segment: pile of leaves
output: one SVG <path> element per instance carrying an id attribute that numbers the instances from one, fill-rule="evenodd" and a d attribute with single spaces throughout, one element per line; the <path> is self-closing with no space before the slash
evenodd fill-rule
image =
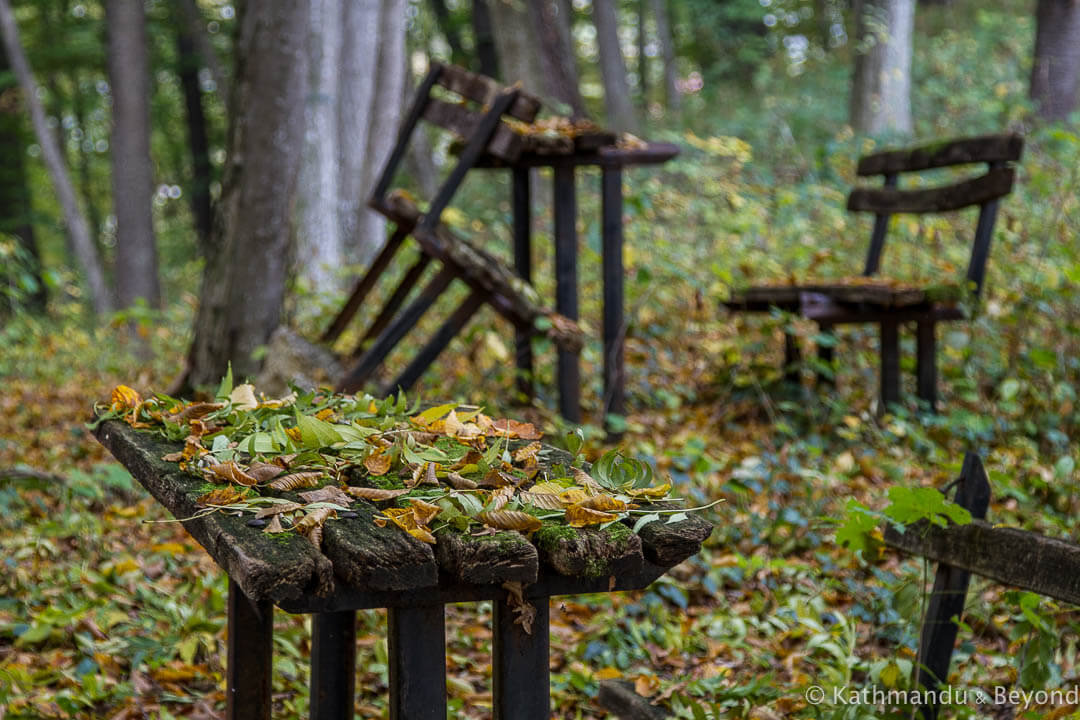
<path id="1" fill-rule="evenodd" d="M 320 547 L 323 523 L 347 513 L 354 498 L 389 504 L 373 519 L 379 526 L 394 525 L 423 542 L 436 544 L 435 532 L 445 528 L 481 535 L 509 529 L 532 534 L 548 522 L 574 527 L 605 526 L 637 515 L 635 531 L 649 522 L 684 520 L 688 511 L 654 503 L 672 500 L 670 483 L 657 484 L 650 464 L 610 451 L 587 471 L 579 467 L 580 433 L 571 433 L 573 452 L 561 462 L 540 462 L 551 450 L 538 441 L 542 435 L 532 424 L 506 419 L 494 420 L 476 408 L 447 404 L 420 410 L 402 395 L 381 400 L 368 396 L 295 391 L 280 400 L 257 397 L 252 384 L 233 385 L 231 373 L 220 384 L 214 401 L 189 402 L 160 394 L 144 399 L 127 385 L 114 388 L 109 404 L 98 408 L 98 422 L 117 418 L 136 428 L 156 432 L 169 441 L 184 441 L 184 448 L 161 458 L 203 478 L 214 487 L 197 499 L 207 513 L 224 511 L 252 515 L 250 523 L 269 533 L 298 532 Z M 300 503 L 277 495 L 284 491 L 299 491 Z"/>

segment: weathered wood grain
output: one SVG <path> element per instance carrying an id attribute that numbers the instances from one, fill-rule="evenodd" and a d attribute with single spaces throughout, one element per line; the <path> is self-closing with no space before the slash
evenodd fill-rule
<path id="1" fill-rule="evenodd" d="M 1007 585 L 1028 590 L 1063 601 L 1080 605 L 1080 545 L 1016 528 L 996 527 L 984 521 L 975 520 L 968 524 L 942 528 L 931 525 L 918 525 L 901 534 L 890 526 L 885 529 L 884 540 L 888 546 L 938 562 L 946 563 Z"/>
<path id="2" fill-rule="evenodd" d="M 671 567 L 699 552 L 702 544 L 711 534 L 713 527 L 710 523 L 695 515 L 690 515 L 684 520 L 674 523 L 662 521 L 647 524 L 638 531 L 644 557 L 647 561 L 660 566 Z M 632 523 L 633 518 L 626 523 Z"/>
<path id="3" fill-rule="evenodd" d="M 603 529 L 592 527 L 573 529 L 562 526 L 548 525 L 535 532 L 534 538 L 541 561 L 562 575 L 590 577 L 616 576 L 637 571 L 643 565 L 642 539 L 623 525 L 617 524 Z"/>
<path id="4" fill-rule="evenodd" d="M 448 90 L 482 105 L 490 105 L 498 94 L 506 89 L 494 80 L 483 75 L 476 74 L 457 66 L 436 63 L 440 68 L 437 83 Z M 506 114 L 524 122 L 532 122 L 541 108 L 540 99 L 519 89 L 517 98 Z"/>
<path id="5" fill-rule="evenodd" d="M 206 550 L 250 599 L 257 602 L 266 599 L 276 602 L 297 599 L 308 595 L 325 596 L 334 590 L 332 562 L 301 537 L 272 537 L 255 528 L 247 526 L 246 519 L 215 513 L 183 522 L 184 527 Z M 148 433 L 137 431 L 118 421 L 106 421 L 93 432 L 97 438 L 159 502 L 178 518 L 188 518 L 203 509 L 194 501 L 205 492 L 205 481 L 182 471 L 174 464 L 162 461 L 161 457 L 178 449 L 177 444 L 165 442 Z"/>
<path id="6" fill-rule="evenodd" d="M 857 188 L 850 193 L 847 205 L 849 211 L 858 212 L 862 211 L 882 214 L 947 212 L 975 205 L 980 205 L 1010 194 L 1015 178 L 1015 170 L 1010 167 L 993 168 L 982 176 L 943 186 L 929 189 L 907 190 L 888 188 Z"/>
<path id="7" fill-rule="evenodd" d="M 472 137 L 483 117 L 483 113 L 471 111 L 464 106 L 445 102 L 435 98 L 429 98 L 423 112 L 423 117 L 430 122 L 454 133 L 465 140 Z M 520 153 L 524 144 L 521 136 L 515 133 L 501 122 L 496 128 L 486 147 L 486 153 L 510 163 L 514 162 Z"/>
<path id="8" fill-rule="evenodd" d="M 934 143 L 914 148 L 880 152 L 861 158 L 856 171 L 859 176 L 918 171 L 963 164 L 1019 161 L 1023 147 L 1023 137 L 1015 134 L 1005 134 L 974 137 Z"/>
<path id="9" fill-rule="evenodd" d="M 664 720 L 672 716 L 662 708 L 652 704 L 648 699 L 637 694 L 632 683 L 622 680 L 612 679 L 600 681 L 597 702 L 601 707 L 621 720 Z"/>
<path id="10" fill-rule="evenodd" d="M 494 535 L 478 537 L 468 537 L 459 532 L 448 529 L 436 533 L 437 540 L 436 553 L 441 570 L 456 582 L 477 585 L 500 585 L 505 582 L 535 583 L 538 577 L 539 561 L 537 550 L 526 538 L 516 531 L 501 532 Z"/>

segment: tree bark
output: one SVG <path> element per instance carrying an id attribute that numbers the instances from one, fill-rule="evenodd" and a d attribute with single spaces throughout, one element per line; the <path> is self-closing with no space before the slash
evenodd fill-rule
<path id="1" fill-rule="evenodd" d="M 856 56 L 850 108 L 851 123 L 856 132 L 867 134 L 893 133 L 907 135 L 912 132 L 911 100 L 911 67 L 915 0 L 855 0 L 856 32 Z"/>
<path id="2" fill-rule="evenodd" d="M 177 74 L 180 80 L 184 97 L 185 115 L 192 172 L 188 188 L 195 227 L 198 233 L 200 250 L 203 256 L 207 256 L 212 228 L 212 203 L 210 189 L 212 177 L 207 126 L 199 74 L 203 59 L 191 34 L 190 25 L 182 20 L 176 24 L 177 46 Z"/>
<path id="3" fill-rule="evenodd" d="M 479 71 L 486 76 L 494 78 L 499 77 L 499 65 L 490 10 L 486 0 L 473 0 L 471 16 L 476 53 L 479 65 Z"/>
<path id="4" fill-rule="evenodd" d="M 495 33 L 494 38 L 498 53 L 502 81 L 507 84 L 520 82 L 525 91 L 541 96 L 546 93 L 543 71 L 536 39 L 525 0 L 489 0 Z"/>
<path id="5" fill-rule="evenodd" d="M 436 23 L 451 49 L 451 62 L 460 66 L 468 66 L 467 58 L 458 28 L 454 24 L 445 0 L 429 0 L 432 9 L 436 19 Z"/>
<path id="6" fill-rule="evenodd" d="M 236 68 L 233 81 L 227 158 L 211 244 L 212 253 L 206 265 L 186 384 L 200 388 L 217 383 L 231 361 L 235 377 L 254 376 L 260 363 L 254 356 L 279 323 L 287 276 L 294 200 L 303 142 L 309 8 L 305 0 L 251 0 L 240 4 L 235 50 Z"/>
<path id="7" fill-rule="evenodd" d="M 176 0 L 176 7 L 180 15 L 182 22 L 186 23 L 189 36 L 197 49 L 198 54 L 208 70 L 220 97 L 227 99 L 230 95 L 228 79 L 225 73 L 219 56 L 212 44 L 207 33 L 205 20 L 197 5 L 195 0 Z"/>
<path id="8" fill-rule="evenodd" d="M 47 291 L 42 277 L 39 252 L 31 220 L 31 197 L 24 160 L 26 151 L 27 137 L 18 97 L 18 85 L 13 81 L 0 84 L 0 156 L 6 159 L 0 167 L 0 231 L 14 235 L 31 265 L 30 270 L 36 287 L 26 295 L 26 308 L 36 312 L 44 312 L 47 301 Z M 7 76 L 11 68 L 6 53 L 0 47 L 0 76 Z"/>
<path id="9" fill-rule="evenodd" d="M 657 35 L 663 59 L 664 83 L 665 103 L 669 110 L 678 111 L 681 106 L 681 96 L 677 88 L 677 78 L 676 57 L 667 4 L 667 0 L 653 0 L 653 9 L 654 17 L 657 27 Z"/>
<path id="10" fill-rule="evenodd" d="M 601 73 L 605 90 L 605 102 L 608 126 L 619 132 L 638 132 L 639 122 L 631 101 L 626 66 L 619 43 L 616 7 L 613 0 L 593 0 L 593 16 L 596 29 Z"/>
<path id="11" fill-rule="evenodd" d="M 152 218 L 153 174 L 150 152 L 150 75 L 144 5 L 141 0 L 107 0 L 106 7 L 108 46 L 108 66 L 112 100 L 112 129 L 111 136 L 113 201 L 116 220 L 115 276 L 120 307 L 130 307 L 141 297 L 152 307 L 160 307 L 161 301 L 156 244 Z"/>
<path id="12" fill-rule="evenodd" d="M 530 19 L 538 34 L 538 51 L 545 81 L 545 89 L 548 94 L 569 107 L 574 118 L 586 116 L 583 97 L 580 92 L 578 75 L 570 30 L 570 19 L 567 13 L 567 7 L 558 0 L 533 0 L 529 5 Z"/>
<path id="13" fill-rule="evenodd" d="M 70 246 L 84 272 L 93 309 L 98 314 L 109 312 L 114 305 L 106 283 L 101 260 L 82 213 L 59 146 L 54 135 L 50 132 L 44 110 L 37 94 L 37 86 L 20 43 L 17 25 L 8 0 L 0 0 L 0 28 L 11 65 L 22 89 L 37 140 L 42 150 L 42 156 L 57 194 L 64 216 Z"/>
<path id="14" fill-rule="evenodd" d="M 1077 106 L 1080 78 L 1080 0 L 1039 0 L 1036 12 L 1036 34 L 1033 66 L 1030 87 L 1030 96 L 1037 106 L 1039 115 L 1047 121 L 1064 120 Z"/>

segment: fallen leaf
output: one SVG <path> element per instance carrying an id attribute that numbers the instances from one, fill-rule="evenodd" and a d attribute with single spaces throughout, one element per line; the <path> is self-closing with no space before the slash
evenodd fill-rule
<path id="1" fill-rule="evenodd" d="M 255 485 L 257 481 L 235 462 L 231 461 L 227 461 L 211 465 L 206 470 L 212 475 L 217 478 L 227 480 L 247 487 Z"/>
<path id="2" fill-rule="evenodd" d="M 606 523 L 617 519 L 617 515 L 590 509 L 579 505 L 572 505 L 566 509 L 565 515 L 567 523 L 570 527 L 584 527 L 590 525 Z"/>
<path id="3" fill-rule="evenodd" d="M 255 515 L 255 519 L 260 519 L 294 511 L 302 508 L 303 504 L 292 502 L 284 503 L 275 504 L 271 506 L 259 509 Z"/>
<path id="4" fill-rule="evenodd" d="M 276 464 L 263 462 L 253 462 L 248 469 L 248 474 L 255 478 L 258 483 L 264 483 L 275 478 L 283 472 L 284 468 Z"/>
<path id="5" fill-rule="evenodd" d="M 503 530 L 515 530 L 523 532 L 532 532 L 539 529 L 542 525 L 541 520 L 527 513 L 519 511 L 502 511 L 481 512 L 477 518 L 490 527 Z"/>
<path id="6" fill-rule="evenodd" d="M 268 487 L 275 490 L 284 491 L 294 490 L 300 488 L 308 488 L 315 487 L 323 475 L 321 471 L 307 471 L 294 473 L 277 478 L 269 483 Z"/>
<path id="7" fill-rule="evenodd" d="M 419 499 L 410 499 L 411 508 L 416 522 L 418 526 L 427 526 L 443 509 L 437 505 L 431 504 Z"/>
<path id="8" fill-rule="evenodd" d="M 580 507 L 598 511 L 609 512 L 623 512 L 629 509 L 628 503 L 605 494 L 600 494 L 588 498 L 578 503 Z"/>
<path id="9" fill-rule="evenodd" d="M 254 386 L 250 384 L 242 384 L 235 387 L 230 394 L 229 398 L 234 407 L 239 410 L 249 410 L 256 409 L 259 405 L 254 392 Z"/>
<path id="10" fill-rule="evenodd" d="M 355 487 L 350 486 L 345 488 L 345 492 L 355 497 L 372 501 L 383 501 L 393 499 L 406 494 L 411 491 L 408 489 L 387 489 L 377 488 Z"/>
<path id="11" fill-rule="evenodd" d="M 458 490 L 474 489 L 478 487 L 476 482 L 463 476 L 456 472 L 449 472 L 447 475 L 447 482 L 454 488 Z"/>
<path id="12" fill-rule="evenodd" d="M 666 497 L 671 489 L 671 483 L 666 483 L 660 486 L 643 488 L 631 488 L 625 492 L 632 497 L 644 497 L 654 499 Z"/>
<path id="13" fill-rule="evenodd" d="M 492 512 L 502 510 L 508 503 L 514 494 L 514 488 L 510 486 L 506 486 L 497 489 L 492 492 L 492 496 L 489 505 Z"/>
<path id="14" fill-rule="evenodd" d="M 299 493 L 299 496 L 307 503 L 329 502 L 341 505 L 347 506 L 353 502 L 352 498 L 335 485 L 328 485 L 318 489 Z"/>
<path id="15" fill-rule="evenodd" d="M 384 475 L 390 470 L 391 464 L 391 460 L 389 456 L 383 453 L 373 453 L 364 460 L 364 466 L 371 476 L 380 476 Z"/>
<path id="16" fill-rule="evenodd" d="M 219 488 L 204 494 L 197 499 L 197 503 L 208 506 L 217 506 L 230 505 L 243 497 L 243 492 L 239 490 L 234 486 L 228 486 L 223 488 Z"/>
<path id="17" fill-rule="evenodd" d="M 542 444 L 539 442 L 533 442 L 516 450 L 513 454 L 513 458 L 514 462 L 522 463 L 536 458 L 537 455 L 542 448 Z"/>
<path id="18" fill-rule="evenodd" d="M 113 390 L 111 394 L 111 409 L 115 411 L 130 409 L 134 409 L 141 403 L 141 399 L 138 393 L 133 389 L 125 385 L 118 385 Z"/>
<path id="19" fill-rule="evenodd" d="M 503 589 L 507 590 L 507 605 L 511 607 L 515 615 L 514 624 L 521 626 L 526 635 L 532 635 L 532 625 L 537 613 L 536 607 L 529 603 L 524 597 L 522 582 L 516 581 L 514 582 L 506 582 L 502 584 Z"/>
<path id="20" fill-rule="evenodd" d="M 504 419 L 495 420 L 492 427 L 500 437 L 506 437 L 512 439 L 516 438 L 526 440 L 538 440 L 542 438 L 542 433 L 536 429 L 534 425 L 504 418 Z"/>
<path id="21" fill-rule="evenodd" d="M 264 532 L 272 534 L 285 532 L 285 529 L 282 525 L 280 519 L 280 515 L 274 515 L 271 520 L 264 529 Z"/>

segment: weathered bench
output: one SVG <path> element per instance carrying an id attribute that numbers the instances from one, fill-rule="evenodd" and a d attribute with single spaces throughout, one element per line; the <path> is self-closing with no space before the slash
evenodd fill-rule
<path id="1" fill-rule="evenodd" d="M 355 611 L 388 607 L 390 717 L 394 720 L 445 719 L 446 691 L 444 604 L 493 600 L 493 689 L 495 717 L 505 720 L 546 720 L 550 715 L 548 668 L 548 598 L 558 595 L 629 590 L 644 588 L 673 566 L 696 553 L 712 529 L 708 522 L 693 516 L 675 523 L 652 522 L 635 533 L 626 525 L 536 532 L 533 542 L 513 530 L 475 539 L 448 528 L 436 532 L 437 545 L 428 545 L 391 526 L 380 528 L 371 521 L 377 507 L 359 498 L 351 507 L 357 517 L 328 522 L 323 528 L 321 551 L 301 535 L 269 536 L 240 518 L 220 513 L 198 516 L 197 499 L 205 490 L 203 481 L 160 459 L 180 447 L 117 421 L 105 421 L 94 431 L 97 438 L 163 506 L 183 522 L 185 527 L 229 576 L 228 617 L 227 718 L 265 720 L 271 714 L 272 616 L 274 605 L 290 613 L 312 613 L 311 717 L 320 720 L 352 718 L 355 698 Z M 536 607 L 530 634 L 516 623 L 505 583 L 519 584 L 523 599 Z M 569 461 L 569 455 L 549 448 L 539 455 L 541 467 Z"/>
<path id="2" fill-rule="evenodd" d="M 962 618 L 971 573 L 1004 584 L 1080 606 L 1080 545 L 1016 528 L 994 526 L 985 519 L 991 495 L 988 477 L 977 455 L 968 453 L 956 484 L 955 502 L 969 510 L 973 519 L 969 524 L 942 527 L 924 522 L 900 532 L 890 525 L 884 531 L 885 545 L 939 563 L 921 634 L 917 683 L 929 691 L 945 683 L 958 631 L 954 618 Z M 940 710 L 935 704 L 922 707 L 924 720 L 934 720 Z"/>
<path id="3" fill-rule="evenodd" d="M 848 197 L 847 210 L 876 214 L 862 277 L 776 284 L 737 289 L 725 304 L 732 312 L 765 312 L 777 308 L 816 321 L 824 334 L 841 324 L 878 324 L 880 328 L 880 386 L 881 410 L 900 399 L 899 325 L 912 322 L 917 326 L 917 395 L 933 408 L 936 404 L 937 380 L 936 353 L 936 323 L 965 318 L 964 300 L 977 298 L 982 288 L 1000 198 L 1011 192 L 1016 172 L 1010 164 L 1020 159 L 1024 140 L 1017 135 L 993 135 L 948 141 L 906 150 L 880 152 L 859 159 L 857 176 L 884 176 L 883 188 L 855 188 Z M 896 214 L 928 214 L 960 210 L 972 206 L 980 207 L 966 273 L 958 283 L 932 286 L 906 284 L 880 275 L 882 257 L 891 217 Z M 899 189 L 900 174 L 986 162 L 988 171 L 979 176 L 929 189 Z M 794 336 L 785 334 L 785 366 L 790 369 L 800 358 Z M 819 346 L 819 357 L 828 364 L 833 360 L 833 344 Z"/>

